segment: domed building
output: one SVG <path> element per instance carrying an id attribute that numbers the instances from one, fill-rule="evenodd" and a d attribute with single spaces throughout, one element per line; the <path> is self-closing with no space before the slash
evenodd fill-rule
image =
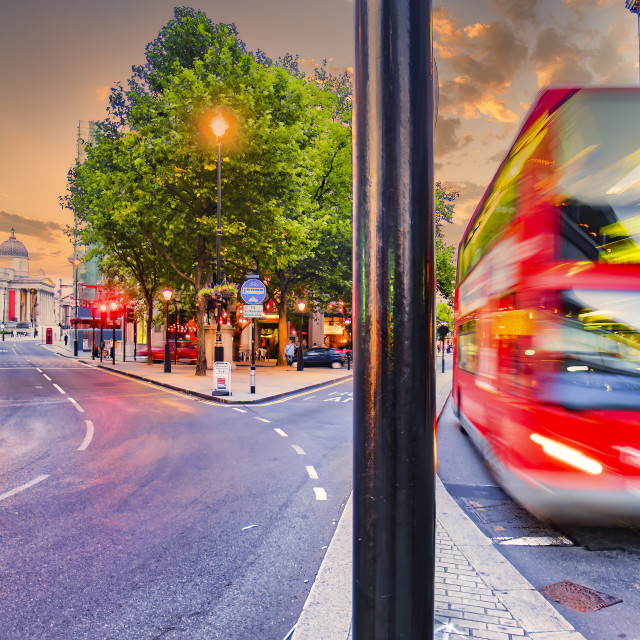
<path id="1" fill-rule="evenodd" d="M 0 320 L 5 324 L 5 331 L 15 331 L 19 333 L 31 332 L 37 327 L 54 326 L 56 316 L 54 299 L 55 285 L 53 281 L 45 276 L 41 269 L 37 276 L 29 276 L 29 254 L 24 244 L 15 237 L 15 230 L 11 229 L 11 236 L 0 244 Z"/>

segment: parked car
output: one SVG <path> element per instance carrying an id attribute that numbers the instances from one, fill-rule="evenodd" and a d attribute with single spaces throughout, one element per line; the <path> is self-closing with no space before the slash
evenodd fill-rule
<path id="1" fill-rule="evenodd" d="M 328 366 L 334 368 L 341 368 L 346 362 L 346 355 L 338 350 L 333 348 L 321 347 L 314 347 L 303 353 L 303 362 L 304 366 Z"/>
<path id="2" fill-rule="evenodd" d="M 197 359 L 197 345 L 194 341 L 177 340 L 177 360 L 182 360 L 193 361 Z M 165 344 L 163 343 L 160 345 L 154 345 L 151 349 L 152 357 L 154 361 L 164 361 L 165 353 Z M 137 357 L 143 359 L 147 358 L 148 350 L 146 345 L 141 345 L 137 347 Z M 175 362 L 176 352 L 176 344 L 173 340 L 169 342 L 171 359 Z"/>

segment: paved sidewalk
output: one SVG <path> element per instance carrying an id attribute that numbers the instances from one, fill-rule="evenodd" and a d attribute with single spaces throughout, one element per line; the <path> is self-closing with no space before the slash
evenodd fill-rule
<path id="1" fill-rule="evenodd" d="M 231 404 L 251 404 L 277 400 L 282 397 L 332 383 L 337 383 L 350 378 L 353 372 L 345 367 L 338 369 L 319 367 L 307 367 L 302 371 L 297 371 L 297 367 L 276 366 L 274 361 L 256 362 L 255 381 L 255 394 L 250 394 L 250 364 L 234 363 L 231 378 L 231 396 L 212 396 L 213 384 L 213 374 L 211 369 L 203 376 L 195 376 L 195 364 L 172 363 L 172 373 L 164 373 L 164 362 L 149 365 L 140 358 L 135 362 L 127 349 L 127 360 L 123 363 L 121 354 L 116 354 L 116 364 L 111 363 L 113 359 L 93 360 L 89 352 L 79 353 L 78 359 L 87 365 L 100 367 L 124 375 L 148 381 L 172 389 L 182 391 L 216 402 Z M 53 352 L 66 357 L 73 357 L 71 340 L 67 347 L 61 342 L 42 346 Z"/>
<path id="2" fill-rule="evenodd" d="M 447 492 L 440 480 L 436 477 L 436 548 L 434 640 L 455 640 L 461 638 L 474 638 L 488 640 L 585 640 L 554 608 L 502 555 L 468 517 Z M 318 574 L 290 640 L 351 640 L 352 538 L 352 501 L 351 497 L 343 512 Z M 442 374 L 438 365 L 436 401 L 438 416 L 443 409 L 451 388 L 451 370 Z"/>

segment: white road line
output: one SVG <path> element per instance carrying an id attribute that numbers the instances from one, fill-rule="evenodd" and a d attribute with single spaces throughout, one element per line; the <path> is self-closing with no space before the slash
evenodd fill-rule
<path id="1" fill-rule="evenodd" d="M 36 371 L 40 372 L 41 373 L 42 373 L 41 369 L 37 368 L 36 367 Z"/>
<path id="2" fill-rule="evenodd" d="M 306 455 L 305 452 L 300 446 L 296 445 L 291 445 L 295 452 L 300 455 Z"/>
<path id="3" fill-rule="evenodd" d="M 91 420 L 85 420 L 86 428 L 87 426 L 87 431 L 84 439 L 82 443 L 77 450 L 82 451 L 86 449 L 90 443 L 94 434 L 94 426 Z"/>
<path id="4" fill-rule="evenodd" d="M 325 501 L 327 500 L 327 496 L 326 492 L 323 488 L 319 487 L 314 487 L 314 491 L 316 496 L 316 500 L 321 501 Z"/>
<path id="5" fill-rule="evenodd" d="M 43 375 L 47 380 L 51 381 L 51 379 L 48 375 L 43 373 Z"/>
<path id="6" fill-rule="evenodd" d="M 570 540 L 560 534 L 559 536 L 537 536 L 500 539 L 501 538 L 494 539 L 499 545 L 518 546 L 574 546 Z"/>
<path id="7" fill-rule="evenodd" d="M 318 479 L 318 475 L 314 467 L 310 465 L 306 465 L 306 469 L 309 477 L 311 479 Z"/>
<path id="8" fill-rule="evenodd" d="M 15 488 L 0 495 L 0 501 L 10 497 L 26 489 L 31 487 L 40 482 L 48 478 L 50 475 L 41 475 L 36 478 L 26 483 Z"/>
<path id="9" fill-rule="evenodd" d="M 304 402 L 305 401 L 315 398 L 317 396 L 310 396 L 306 398 L 304 398 Z"/>
<path id="10" fill-rule="evenodd" d="M 246 413 L 246 410 L 234 407 L 232 407 L 232 409 L 238 412 Z"/>
<path id="11" fill-rule="evenodd" d="M 283 437 L 288 437 L 288 436 L 282 429 L 278 428 L 274 428 L 274 431 Z"/>
<path id="12" fill-rule="evenodd" d="M 255 419 L 266 423 L 270 423 L 271 422 L 270 420 L 255 416 Z"/>
<path id="13" fill-rule="evenodd" d="M 68 398 L 68 399 L 75 407 L 79 412 L 84 413 L 85 411 L 73 398 L 69 397 Z"/>
<path id="14" fill-rule="evenodd" d="M 54 383 L 53 385 L 61 394 L 66 395 L 66 392 L 58 385 Z"/>

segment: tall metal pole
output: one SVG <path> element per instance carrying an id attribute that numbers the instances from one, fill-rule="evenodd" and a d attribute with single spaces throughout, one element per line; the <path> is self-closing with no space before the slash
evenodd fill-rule
<path id="1" fill-rule="evenodd" d="M 169 303 L 167 299 L 165 302 L 166 306 L 166 319 L 165 342 L 164 365 L 164 373 L 171 373 L 171 364 L 170 347 L 168 329 L 169 320 L 168 311 L 168 305 Z"/>
<path id="2" fill-rule="evenodd" d="M 75 318 L 74 343 L 74 356 L 77 357 L 78 355 L 78 336 L 77 332 L 78 318 L 78 306 L 77 283 L 78 278 L 77 275 L 78 266 L 74 262 L 74 268 L 75 302 Z"/>
<path id="3" fill-rule="evenodd" d="M 216 243 L 216 284 L 221 285 L 221 225 L 221 142 L 218 138 L 217 147 L 217 220 Z M 217 301 L 216 334 L 216 338 L 214 348 L 214 361 L 224 361 L 224 351 L 222 341 L 220 322 L 220 307 L 222 300 L 221 298 Z"/>
<path id="4" fill-rule="evenodd" d="M 356 36 L 354 130 L 354 288 L 353 292 L 354 392 L 354 537 L 353 640 L 422 640 L 433 637 L 435 542 L 435 479 L 434 456 L 435 386 L 435 277 L 433 139 L 434 111 L 431 0 L 356 0 Z"/>
<path id="5" fill-rule="evenodd" d="M 255 320 L 252 320 L 251 335 L 251 362 L 250 385 L 250 393 L 255 394 L 255 372 L 256 368 L 255 363 L 255 336 L 256 324 Z"/>
<path id="6" fill-rule="evenodd" d="M 303 328 L 303 316 L 301 312 L 300 319 L 300 328 L 298 344 L 297 371 L 304 371 L 303 354 L 302 336 Z"/>

